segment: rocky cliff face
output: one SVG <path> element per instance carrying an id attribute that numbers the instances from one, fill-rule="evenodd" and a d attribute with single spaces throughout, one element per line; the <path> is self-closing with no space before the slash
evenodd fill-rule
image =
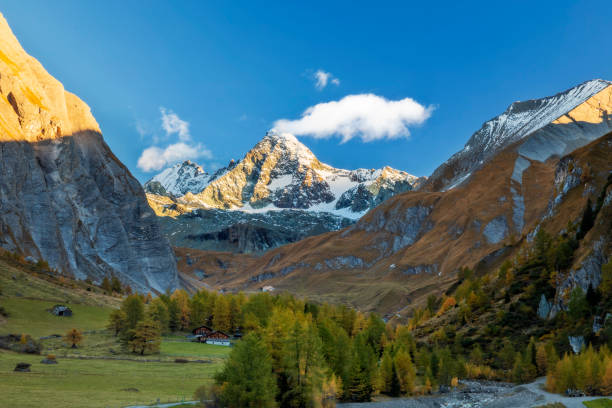
<path id="1" fill-rule="evenodd" d="M 610 192 L 604 188 L 612 168 L 612 85 L 605 81 L 591 81 L 556 96 L 540 100 L 514 104 L 501 116 L 490 122 L 472 137 L 463 151 L 455 155 L 420 188 L 390 198 L 345 229 L 309 238 L 269 251 L 258 259 L 247 258 L 241 266 L 235 257 L 233 269 L 217 273 L 205 253 L 191 253 L 194 268 L 200 263 L 208 265 L 206 283 L 217 287 L 241 289 L 269 285 L 317 298 L 351 303 L 361 308 L 402 314 L 406 305 L 422 301 L 430 294 L 440 295 L 456 282 L 456 270 L 465 266 L 481 271 L 494 270 L 504 259 L 517 253 L 542 227 L 555 236 L 567 227 L 568 221 L 576 222 L 581 216 L 587 201 L 604 203 L 595 227 L 582 242 L 568 277 L 559 277 L 561 289 L 577 284 L 583 286 L 597 283 L 597 269 L 610 258 L 612 243 L 610 236 Z"/>
<path id="2" fill-rule="evenodd" d="M 162 221 L 167 235 L 174 245 L 203 249 L 260 252 L 319 233 L 335 230 L 351 224 L 371 209 L 396 194 L 411 190 L 423 180 L 404 172 L 387 167 L 377 170 L 360 169 L 352 171 L 334 168 L 319 161 L 310 150 L 291 135 L 270 132 L 240 160 L 209 175 L 196 164 L 189 162 L 179 163 L 157 175 L 145 184 L 150 204 L 159 217 L 172 217 Z M 258 225 L 257 233 L 245 234 L 244 223 Z M 236 238 L 238 242 L 228 242 L 229 235 Z M 195 216 L 189 213 L 196 210 Z"/>
<path id="3" fill-rule="evenodd" d="M 110 274 L 115 274 L 124 282 L 139 290 L 175 288 L 178 284 L 175 258 L 167 241 L 161 234 L 155 215 L 148 205 L 139 183 L 113 154 L 103 140 L 100 130 L 87 105 L 74 95 L 64 90 L 62 84 L 49 75 L 39 63 L 22 49 L 4 18 L 0 16 L 0 150 L 0 245 L 4 248 L 47 261 L 52 267 L 81 279 L 89 277 L 97 281 Z"/>

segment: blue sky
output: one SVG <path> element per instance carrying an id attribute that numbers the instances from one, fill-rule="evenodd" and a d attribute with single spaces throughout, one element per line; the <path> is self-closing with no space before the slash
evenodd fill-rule
<path id="1" fill-rule="evenodd" d="M 323 162 L 345 168 L 390 166 L 426 176 L 458 149 L 483 122 L 503 111 L 511 102 L 550 95 L 592 78 L 612 79 L 612 48 L 609 41 L 612 6 L 609 1 L 417 2 L 276 2 L 66 1 L 55 2 L 22 0 L 0 4 L 1 10 L 26 50 L 42 62 L 48 71 L 89 104 L 109 146 L 142 182 L 153 175 L 136 166 L 143 150 L 155 145 L 161 150 L 182 140 L 204 155 L 197 160 L 208 170 L 243 156 L 278 119 L 298 119 L 304 110 L 316 104 L 340 100 L 348 95 L 374 94 L 392 101 L 411 98 L 424 107 L 435 107 L 424 123 L 410 125 L 410 138 L 378 139 L 367 143 L 357 136 L 343 143 L 339 136 L 326 139 L 298 136 Z M 189 124 L 187 138 L 176 125 L 169 136 L 162 128 L 160 107 Z M 318 90 L 313 75 L 320 69 L 331 74 L 326 87 Z"/>

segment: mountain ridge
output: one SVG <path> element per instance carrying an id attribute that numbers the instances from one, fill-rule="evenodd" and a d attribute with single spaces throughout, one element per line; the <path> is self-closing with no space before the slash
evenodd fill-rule
<path id="1" fill-rule="evenodd" d="M 335 168 L 319 161 L 313 153 L 293 135 L 269 132 L 240 160 L 209 174 L 198 165 L 189 161 L 178 163 L 155 176 L 144 185 L 149 203 L 159 217 L 165 234 L 175 246 L 183 246 L 218 251 L 228 250 L 238 252 L 260 253 L 278 246 L 297 241 L 308 236 L 342 228 L 353 223 L 370 210 L 393 195 L 415 188 L 425 180 L 392 168 L 347 170 Z"/>
<path id="2" fill-rule="evenodd" d="M 195 208 L 234 210 L 257 212 L 281 209 L 305 209 L 313 210 L 328 212 L 355 219 L 372 206 L 362 203 L 354 204 L 349 190 L 353 189 L 356 194 L 359 187 L 364 188 L 370 193 L 368 198 L 374 202 L 384 200 L 378 195 L 383 188 L 393 193 L 395 188 L 401 191 L 412 189 L 414 184 L 423 179 L 386 166 L 381 169 L 365 169 L 347 170 L 335 168 L 319 161 L 314 154 L 293 135 L 277 133 L 270 131 L 239 162 L 233 162 L 209 175 L 200 166 L 188 160 L 166 169 L 145 183 L 145 191 L 151 194 L 166 195 L 185 205 Z M 340 214 L 338 210 L 349 207 L 351 211 Z M 368 196 L 367 192 L 360 191 L 361 195 Z"/>
<path id="3" fill-rule="evenodd" d="M 344 229 L 312 237 L 271 250 L 259 258 L 250 258 L 243 263 L 239 257 L 233 259 L 230 267 L 218 274 L 212 261 L 223 255 L 178 248 L 180 270 L 189 273 L 195 269 L 206 271 L 205 283 L 218 288 L 240 290 L 266 285 L 321 299 L 339 301 L 386 313 L 423 301 L 430 292 L 440 295 L 456 281 L 456 271 L 465 266 L 475 269 L 493 268 L 528 244 L 539 228 L 545 228 L 552 234 L 557 234 L 567 227 L 568 220 L 575 222 L 582 216 L 588 197 L 593 203 L 612 168 L 610 148 L 612 125 L 608 112 L 612 112 L 612 86 L 605 86 L 576 105 L 570 104 L 562 115 L 550 114 L 524 134 L 512 135 L 485 160 L 467 163 L 474 167 L 458 184 L 452 177 L 466 170 L 449 168 L 448 177 L 436 173 L 420 188 L 394 196 L 363 216 L 354 224 Z M 599 241 L 590 239 L 583 243 L 567 276 L 559 276 L 559 287 L 578 281 L 584 288 L 597 283 L 598 269 L 609 256 L 612 238 L 604 234 Z M 191 257 L 191 266 L 184 265 L 185 257 Z M 606 198 L 607 207 L 612 200 Z"/>
<path id="4" fill-rule="evenodd" d="M 473 134 L 466 143 L 463 149 L 453 155 L 433 172 L 426 184 L 430 190 L 441 190 L 451 188 L 462 183 L 479 165 L 500 150 L 536 132 L 548 124 L 560 119 L 575 108 L 611 86 L 612 82 L 600 79 L 594 79 L 582 83 L 552 96 L 541 98 L 514 102 L 501 114 L 483 123 L 480 129 Z M 532 112 L 529 116 L 524 113 Z"/>

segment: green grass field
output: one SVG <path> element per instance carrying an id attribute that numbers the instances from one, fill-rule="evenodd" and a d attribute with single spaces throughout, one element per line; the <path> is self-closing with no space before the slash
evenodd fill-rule
<path id="1" fill-rule="evenodd" d="M 7 403 L 15 407 L 47 407 L 68 408 L 123 407 L 128 405 L 151 404 L 159 400 L 163 402 L 191 400 L 196 388 L 211 381 L 215 372 L 220 369 L 231 348 L 227 347 L 185 342 L 180 333 L 163 339 L 160 354 L 142 356 L 122 351 L 117 339 L 104 330 L 110 313 L 122 300 L 92 292 L 71 283 L 57 284 L 30 274 L 0 259 L 0 304 L 9 314 L 8 318 L 0 318 L 0 334 L 29 334 L 35 338 L 56 334 L 64 335 L 69 329 L 76 328 L 85 332 L 82 343 L 78 349 L 71 349 L 60 339 L 43 339 L 43 355 L 20 354 L 0 349 L 0 407 Z M 58 303 L 67 304 L 74 312 L 73 317 L 56 317 L 45 310 Z M 19 373 L 13 371 L 18 361 L 32 364 L 31 373 Z M 39 363 L 46 354 L 56 354 L 59 365 L 47 365 Z M 210 361 L 206 363 L 174 363 L 175 358 Z M 93 359 L 78 359 L 79 356 L 96 357 Z M 144 358 L 162 362 L 143 362 Z M 130 360 L 118 360 L 104 359 L 110 357 Z"/>
<path id="2" fill-rule="evenodd" d="M 612 408 L 612 400 L 607 398 L 604 398 L 600 399 L 583 402 L 584 405 L 589 408 Z"/>
<path id="3" fill-rule="evenodd" d="M 203 384 L 210 382 L 215 372 L 220 368 L 220 364 L 190 363 L 186 364 L 168 363 L 150 363 L 123 361 L 63 359 L 58 358 L 59 364 L 55 365 L 40 364 L 41 356 L 18 354 L 0 350 L 0 393 L 3 402 L 11 402 L 12 406 L 37 408 L 44 407 L 71 408 L 94 407 L 120 407 L 137 404 L 151 404 L 159 398 L 162 402 L 186 400 L 191 400 L 194 390 Z M 28 373 L 12 372 L 18 362 L 32 363 L 32 372 Z M 135 388 L 139 391 L 128 391 Z"/>
<path id="4" fill-rule="evenodd" d="M 46 311 L 58 302 L 18 298 L 4 298 L 0 298 L 0 304 L 8 311 L 9 316 L 5 324 L 0 325 L 0 334 L 19 334 L 24 333 L 39 337 L 55 334 L 64 335 L 69 329 L 76 328 L 83 331 L 103 329 L 107 323 L 111 308 L 76 304 L 62 303 L 69 306 L 75 314 L 71 317 L 57 317 Z"/>
<path id="5" fill-rule="evenodd" d="M 231 347 L 220 346 L 216 345 L 211 345 L 200 343 L 187 342 L 169 341 L 164 341 L 161 346 L 161 356 L 180 357 L 195 357 L 208 358 L 212 357 L 219 358 L 226 358 L 229 354 L 231 350 Z"/>

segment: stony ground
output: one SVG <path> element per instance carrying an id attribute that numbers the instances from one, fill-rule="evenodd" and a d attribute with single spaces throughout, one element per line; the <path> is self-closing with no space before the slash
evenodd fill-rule
<path id="1" fill-rule="evenodd" d="M 570 398 L 546 392 L 541 388 L 546 379 L 540 378 L 534 383 L 518 386 L 500 383 L 467 381 L 462 383 L 457 391 L 426 397 L 392 399 L 367 403 L 359 403 L 337 404 L 345 408 L 485 408 L 523 408 L 534 407 L 554 402 L 561 402 L 568 408 L 584 408 L 583 401 L 597 399 L 602 397 Z"/>

